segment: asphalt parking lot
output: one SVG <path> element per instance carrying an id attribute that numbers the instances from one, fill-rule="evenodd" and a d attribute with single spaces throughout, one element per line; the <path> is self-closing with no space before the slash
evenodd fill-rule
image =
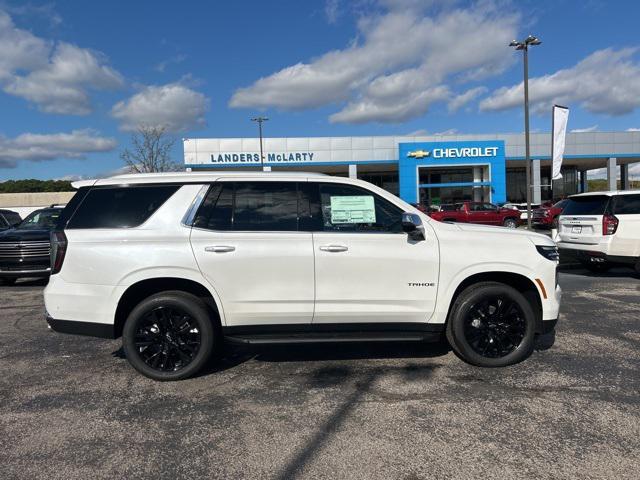
<path id="1" fill-rule="evenodd" d="M 629 270 L 614 270 L 601 277 L 576 268 L 560 275 L 565 295 L 554 347 L 536 352 L 528 361 L 505 369 L 484 370 L 464 364 L 443 345 L 349 345 L 231 351 L 221 365 L 192 380 L 175 383 L 156 383 L 137 374 L 121 355 L 120 341 L 71 336 L 49 332 L 43 318 L 42 284 L 26 281 L 0 290 L 0 478 L 306 478 L 411 479 L 442 478 L 640 478 L 640 280 Z"/>

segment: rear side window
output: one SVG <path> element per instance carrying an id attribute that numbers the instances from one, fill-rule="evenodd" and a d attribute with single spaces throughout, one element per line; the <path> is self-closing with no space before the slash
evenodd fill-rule
<path id="1" fill-rule="evenodd" d="M 604 215 L 607 209 L 610 197 L 603 195 L 592 195 L 587 196 L 570 198 L 562 213 L 564 215 Z"/>
<path id="2" fill-rule="evenodd" d="M 8 212 L 4 214 L 4 216 L 8 224 L 12 226 L 21 223 L 22 220 L 18 213 Z"/>
<path id="3" fill-rule="evenodd" d="M 179 186 L 175 185 L 159 185 L 155 186 L 142 186 L 95 188 L 88 192 L 66 226 L 70 229 L 117 228 L 130 228 L 140 226 L 178 190 Z"/>
<path id="4" fill-rule="evenodd" d="M 8 222 L 7 222 L 2 214 L 0 214 L 0 227 L 7 227 L 9 226 Z"/>
<path id="5" fill-rule="evenodd" d="M 194 221 L 193 227 L 221 231 L 297 231 L 299 218 L 308 215 L 309 202 L 301 202 L 300 208 L 306 212 L 299 212 L 298 199 L 300 194 L 298 183 L 294 182 L 224 182 L 213 185 L 210 189 Z"/>
<path id="6" fill-rule="evenodd" d="M 620 195 L 615 198 L 614 209 L 614 214 L 640 214 L 640 194 L 634 194 L 632 195 Z"/>

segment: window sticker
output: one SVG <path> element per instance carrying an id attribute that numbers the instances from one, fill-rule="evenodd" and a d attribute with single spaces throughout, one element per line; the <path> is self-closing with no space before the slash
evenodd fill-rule
<path id="1" fill-rule="evenodd" d="M 374 196 L 330 196 L 331 210 L 331 224 L 341 224 L 372 223 L 376 223 Z"/>

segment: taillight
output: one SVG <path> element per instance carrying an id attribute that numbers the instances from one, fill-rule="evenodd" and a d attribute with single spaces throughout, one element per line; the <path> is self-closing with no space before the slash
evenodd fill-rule
<path id="1" fill-rule="evenodd" d="M 64 261 L 67 249 L 67 244 L 68 244 L 66 236 L 63 231 L 55 231 L 50 234 L 51 248 L 51 274 L 56 274 L 60 272 Z"/>
<path id="2" fill-rule="evenodd" d="M 607 214 L 603 216 L 602 225 L 603 235 L 613 235 L 616 231 L 618 226 L 619 220 L 615 216 Z"/>

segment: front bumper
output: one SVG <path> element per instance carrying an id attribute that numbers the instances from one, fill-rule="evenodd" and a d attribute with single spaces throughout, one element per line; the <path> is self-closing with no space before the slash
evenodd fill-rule
<path id="1" fill-rule="evenodd" d="M 15 270 L 13 269 L 4 269 L 0 265 L 0 278 L 24 278 L 28 277 L 37 278 L 44 278 L 50 276 L 51 269 L 48 267 L 42 267 L 38 269 Z"/>

